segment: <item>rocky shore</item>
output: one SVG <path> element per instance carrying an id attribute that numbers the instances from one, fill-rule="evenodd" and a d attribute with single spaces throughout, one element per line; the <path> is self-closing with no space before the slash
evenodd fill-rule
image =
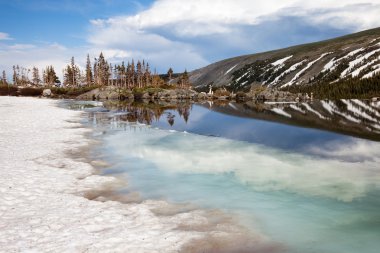
<path id="1" fill-rule="evenodd" d="M 286 102 L 305 101 L 313 99 L 312 94 L 295 94 L 288 92 L 275 89 L 261 87 L 255 87 L 245 94 L 244 92 L 232 93 L 224 89 L 218 89 L 214 91 L 210 90 L 210 92 L 199 92 L 189 89 L 170 89 L 150 88 L 142 90 L 127 90 L 118 88 L 116 87 L 109 86 L 95 89 L 76 97 L 80 100 L 192 100 L 196 101 L 203 100 L 225 100 L 248 101 L 271 101 Z"/>
<path id="2" fill-rule="evenodd" d="M 60 98 L 84 100 L 137 100 L 153 100 L 158 101 L 181 100 L 204 101 L 208 100 L 231 101 L 257 101 L 262 102 L 266 101 L 283 102 L 295 102 L 313 100 L 313 94 L 299 93 L 297 94 L 272 88 L 268 88 L 260 85 L 252 86 L 248 92 L 241 92 L 233 93 L 224 88 L 211 89 L 207 92 L 201 92 L 190 89 L 182 89 L 174 88 L 170 89 L 158 88 L 135 89 L 131 90 L 113 86 L 95 87 L 59 88 L 55 87 L 50 88 L 26 87 L 14 87 L 0 92 L 0 95 L 21 96 L 37 97 Z"/>

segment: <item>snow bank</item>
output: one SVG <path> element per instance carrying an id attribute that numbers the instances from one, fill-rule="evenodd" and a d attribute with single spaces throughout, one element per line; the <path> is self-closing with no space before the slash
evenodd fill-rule
<path id="1" fill-rule="evenodd" d="M 361 79 L 371 78 L 379 73 L 380 73 L 380 64 L 377 65 L 372 67 L 373 70 L 374 68 L 374 70 L 367 74 L 362 77 Z"/>
<path id="2" fill-rule="evenodd" d="M 288 56 L 284 58 L 278 60 L 270 64 L 273 66 L 276 66 L 283 65 L 285 62 L 293 57 L 293 55 L 289 56 Z"/>
<path id="3" fill-rule="evenodd" d="M 224 75 L 226 75 L 234 69 L 238 64 L 235 65 L 226 71 Z"/>
<path id="4" fill-rule="evenodd" d="M 278 83 L 279 80 L 286 75 L 294 71 L 305 62 L 308 60 L 304 60 L 302 61 L 297 63 L 293 65 L 288 69 L 275 78 L 275 80 L 269 85 L 272 85 Z"/>
<path id="5" fill-rule="evenodd" d="M 273 108 L 270 110 L 277 114 L 290 118 L 292 118 L 292 117 L 289 113 L 285 112 L 283 108 Z"/>
<path id="6" fill-rule="evenodd" d="M 343 78 L 347 76 L 355 67 L 356 66 L 360 64 L 364 61 L 366 60 L 375 54 L 379 52 L 380 52 L 380 48 L 375 50 L 374 50 L 362 56 L 361 56 L 350 62 L 349 63 L 349 67 L 342 72 L 341 74 L 341 78 Z"/>
<path id="7" fill-rule="evenodd" d="M 319 118 L 324 120 L 328 119 L 330 119 L 325 117 L 317 111 L 313 109 L 310 105 L 306 103 L 302 103 L 303 106 L 309 111 L 313 113 L 319 117 Z"/>
<path id="8" fill-rule="evenodd" d="M 308 63 L 306 67 L 301 70 L 294 76 L 292 80 L 285 84 L 280 87 L 285 87 L 293 85 L 300 76 L 310 68 L 317 62 L 327 55 L 331 54 L 329 51 L 329 53 L 325 53 L 320 56 L 320 57 L 313 61 Z"/>
<path id="9" fill-rule="evenodd" d="M 236 237 L 241 243 L 252 242 L 246 247 L 263 247 L 267 240 L 263 236 L 250 234 L 239 226 L 232 223 L 230 219 L 225 222 L 213 223 L 207 211 L 197 210 L 185 212 L 173 212 L 174 208 L 164 201 L 147 201 L 140 203 L 123 204 L 115 201 L 102 202 L 89 200 L 83 197 L 91 191 L 104 190 L 119 182 L 114 178 L 94 175 L 94 169 L 82 158 L 75 159 L 68 157 L 68 153 L 83 157 L 82 150 L 92 142 L 83 136 L 91 130 L 83 128 L 78 122 L 82 113 L 56 107 L 56 101 L 30 98 L 0 97 L 0 233 L 0 251 L 6 252 L 179 252 L 183 248 L 188 248 L 195 239 L 199 243 L 204 237 L 219 241 L 219 246 L 226 238 L 234 240 Z M 154 212 L 165 209 L 171 209 L 172 215 L 159 215 Z M 212 246 L 202 243 L 203 247 L 212 250 Z"/>

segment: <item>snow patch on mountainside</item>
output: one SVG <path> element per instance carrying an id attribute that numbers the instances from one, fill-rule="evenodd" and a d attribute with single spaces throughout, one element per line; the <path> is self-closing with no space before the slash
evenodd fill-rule
<path id="1" fill-rule="evenodd" d="M 374 70 L 363 76 L 362 79 L 370 78 L 379 73 L 380 73 L 380 64 L 377 65 L 372 67 L 373 70 L 374 68 Z"/>
<path id="2" fill-rule="evenodd" d="M 378 52 L 380 52 L 380 48 L 378 49 L 377 49 L 365 54 L 365 55 L 359 57 L 354 60 L 349 62 L 349 67 L 342 72 L 341 74 L 341 78 L 345 78 L 357 65 L 362 63 L 362 62 L 366 60 Z"/>
<path id="3" fill-rule="evenodd" d="M 317 62 L 327 55 L 331 54 L 330 51 L 329 53 L 325 53 L 320 56 L 320 57 L 313 61 L 308 63 L 307 66 L 300 71 L 295 75 L 291 81 L 281 86 L 281 87 L 285 87 L 293 85 L 296 81 L 297 80 L 298 80 L 300 76 L 310 68 Z"/>
<path id="4" fill-rule="evenodd" d="M 317 111 L 313 109 L 310 105 L 306 103 L 302 103 L 303 106 L 309 111 L 313 113 L 319 117 L 320 119 L 324 119 L 325 120 L 329 118 L 327 118 Z"/>
<path id="5" fill-rule="evenodd" d="M 285 71 L 275 78 L 273 82 L 270 84 L 273 85 L 279 82 L 281 78 L 282 78 L 286 75 L 294 71 L 300 66 L 306 62 L 308 60 L 304 60 L 302 61 L 292 65 L 290 68 Z"/>
<path id="6" fill-rule="evenodd" d="M 225 74 L 226 75 L 232 71 L 238 64 L 235 65 L 226 71 Z"/>
<path id="7" fill-rule="evenodd" d="M 283 65 L 285 62 L 293 57 L 293 55 L 286 57 L 282 59 L 280 59 L 270 64 L 273 66 L 276 66 Z"/>
<path id="8" fill-rule="evenodd" d="M 270 110 L 277 114 L 290 118 L 292 118 L 292 117 L 289 113 L 285 112 L 283 108 L 273 108 Z"/>
<path id="9" fill-rule="evenodd" d="M 348 100 L 344 99 L 340 100 L 347 106 L 347 110 L 353 112 L 355 116 L 360 116 L 360 117 L 377 123 L 378 122 L 377 120 L 366 113 L 358 108 L 357 106 L 354 106 L 352 102 Z"/>

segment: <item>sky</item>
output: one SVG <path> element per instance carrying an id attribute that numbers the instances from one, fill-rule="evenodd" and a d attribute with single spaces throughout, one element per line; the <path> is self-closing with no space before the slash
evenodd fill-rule
<path id="1" fill-rule="evenodd" d="M 128 62 L 132 59 L 144 59 L 161 74 L 171 67 L 177 72 L 189 71 L 202 67 L 219 60 L 245 54 L 249 54 L 281 48 L 304 43 L 322 40 L 380 26 L 380 0 L 251 0 L 83 0 L 0 0 L 0 70 L 6 70 L 9 76 L 12 65 L 18 64 L 27 68 L 35 66 L 42 68 L 52 64 L 61 77 L 63 69 L 73 55 L 80 66 L 84 67 L 87 53 L 93 59 L 103 52 L 106 58 L 112 63 Z"/>

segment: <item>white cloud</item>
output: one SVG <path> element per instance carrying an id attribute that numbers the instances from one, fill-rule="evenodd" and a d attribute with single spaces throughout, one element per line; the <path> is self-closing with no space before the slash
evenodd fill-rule
<path id="1" fill-rule="evenodd" d="M 113 23 L 111 26 L 109 23 L 96 21 L 96 25 L 87 40 L 91 44 L 93 54 L 97 54 L 102 50 L 106 57 L 115 62 L 133 58 L 138 59 L 147 59 L 153 66 L 161 67 L 160 72 L 172 66 L 178 71 L 182 71 L 186 68 L 192 68 L 204 65 L 208 63 L 196 50 L 191 44 L 179 41 L 169 39 L 164 36 L 157 33 L 142 30 L 127 26 L 122 23 Z"/>
<path id="2" fill-rule="evenodd" d="M 8 49 L 13 50 L 22 50 L 35 48 L 35 45 L 29 44 L 14 44 L 10 46 L 9 45 Z"/>
<path id="3" fill-rule="evenodd" d="M 233 42 L 237 42 L 248 52 L 255 52 L 255 36 L 261 36 L 247 33 L 246 26 L 251 28 L 275 20 L 288 17 L 297 17 L 312 26 L 323 26 L 353 31 L 380 26 L 380 20 L 377 15 L 380 11 L 380 0 L 349 0 L 345 1 L 331 0 L 306 1 L 294 0 L 269 0 L 263 1 L 241 0 L 217 0 L 213 1 L 199 0 L 188 1 L 182 0 L 157 0 L 151 7 L 134 15 L 112 17 L 108 19 L 91 21 L 93 29 L 88 41 L 96 49 L 111 52 L 109 56 L 117 60 L 118 56 L 143 57 L 153 61 L 154 65 L 163 65 L 167 67 L 178 63 L 180 69 L 186 66 L 190 69 L 208 64 L 208 57 L 203 54 L 213 50 L 210 46 L 226 51 L 237 46 Z M 208 44 L 198 41 L 207 38 Z"/>
<path id="4" fill-rule="evenodd" d="M 190 2 L 185 0 L 157 0 L 150 8 L 135 15 L 115 17 L 107 20 L 94 20 L 92 23 L 96 25 L 107 26 L 122 26 L 131 28 L 137 30 L 142 30 L 152 28 L 159 28 L 165 26 L 171 26 L 181 34 L 188 31 L 190 34 L 201 35 L 212 33 L 220 33 L 229 32 L 228 25 L 251 25 L 260 23 L 264 17 L 276 15 L 279 16 L 306 16 L 310 15 L 309 19 L 324 20 L 329 20 L 334 12 L 337 18 L 343 18 L 345 23 L 355 23 L 362 27 L 367 27 L 380 24 L 376 11 L 380 11 L 380 0 L 347 0 L 343 2 L 336 0 L 320 0 L 307 2 L 296 0 L 269 0 L 263 1 L 241 0 L 218 0 L 212 1 L 198 0 L 194 0 Z M 185 32 L 184 30 L 177 28 L 185 28 Z"/>
<path id="5" fill-rule="evenodd" d="M 1 32 L 0 33 L 0 41 L 3 40 L 11 40 L 12 39 L 9 35 L 9 34 Z"/>
<path id="6" fill-rule="evenodd" d="M 69 49 L 57 43 L 52 43 L 48 44 L 14 44 L 8 45 L 0 44 L 0 69 L 5 70 L 8 74 L 8 79 L 11 80 L 12 66 L 17 65 L 30 69 L 35 66 L 39 68 L 41 72 L 49 65 L 53 65 L 57 74 L 62 82 L 62 71 L 67 64 L 69 63 L 71 56 L 81 56 L 81 61 L 84 62 L 85 58 L 85 53 L 80 49 Z"/>
<path id="7" fill-rule="evenodd" d="M 157 67 L 159 72 L 165 72 L 169 67 L 173 67 L 175 71 L 192 70 L 217 60 L 242 54 L 252 53 L 307 42 L 323 39 L 336 34 L 330 32 L 334 27 L 340 31 L 349 32 L 380 26 L 380 20 L 377 15 L 380 11 L 380 0 L 321 0 L 311 1 L 289 0 L 216 0 L 212 1 L 204 0 L 156 0 L 150 7 L 133 15 L 118 16 L 105 19 L 90 20 L 91 28 L 87 35 L 87 44 L 85 48 L 66 48 L 59 44 L 21 44 L 12 39 L 9 34 L 0 32 L 0 47 L 0 68 L 6 69 L 15 64 L 31 67 L 35 65 L 39 67 L 52 63 L 61 76 L 62 69 L 69 61 L 71 56 L 75 56 L 83 67 L 86 54 L 97 56 L 101 50 L 111 62 L 119 62 L 123 60 L 142 59 L 149 61 L 152 67 Z M 315 34 L 313 29 L 320 32 Z"/>

